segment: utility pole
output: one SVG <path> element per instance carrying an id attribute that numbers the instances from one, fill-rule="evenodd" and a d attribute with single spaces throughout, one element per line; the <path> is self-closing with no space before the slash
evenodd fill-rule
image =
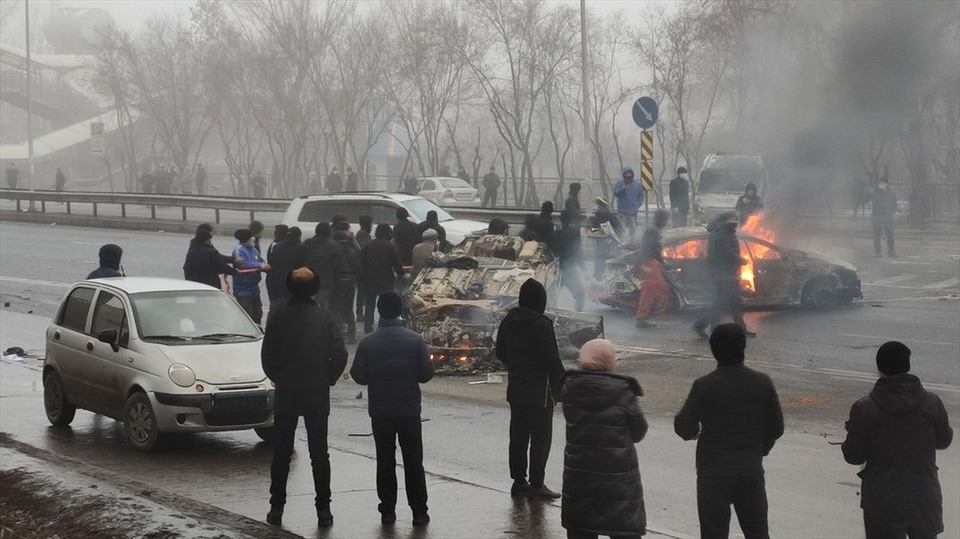
<path id="1" fill-rule="evenodd" d="M 33 212 L 37 211 L 33 198 L 34 184 L 34 157 L 32 123 L 32 97 L 31 90 L 32 68 L 30 48 L 30 11 L 29 0 L 24 0 L 25 14 L 25 26 L 26 44 L 25 48 L 26 56 L 26 85 L 27 111 L 28 162 L 28 172 L 29 178 L 28 183 L 31 194 L 28 211 Z"/>
<path id="2" fill-rule="evenodd" d="M 589 82 L 589 68 L 587 38 L 587 24 L 585 0 L 580 0 L 581 36 L 581 51 L 582 97 L 584 141 L 588 153 L 587 164 L 587 171 L 585 178 L 592 190 L 592 182 L 594 169 L 595 153 L 591 143 L 590 104 L 588 80 Z"/>

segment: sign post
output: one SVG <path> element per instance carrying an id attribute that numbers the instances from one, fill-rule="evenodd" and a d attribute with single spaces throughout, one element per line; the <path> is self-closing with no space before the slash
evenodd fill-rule
<path id="1" fill-rule="evenodd" d="M 654 126 L 658 118 L 658 106 L 656 101 L 650 97 L 644 96 L 635 101 L 632 110 L 632 116 L 636 125 L 641 128 L 640 163 L 640 177 L 641 185 L 645 192 L 649 193 L 654 190 L 653 171 L 653 143 L 652 132 L 647 130 Z M 645 219 L 649 225 L 649 194 L 645 199 Z"/>
<path id="2" fill-rule="evenodd" d="M 91 134 L 90 139 L 90 151 L 91 155 L 105 155 L 106 151 L 106 135 L 104 131 L 104 124 L 101 122 L 91 122 L 90 127 Z"/>

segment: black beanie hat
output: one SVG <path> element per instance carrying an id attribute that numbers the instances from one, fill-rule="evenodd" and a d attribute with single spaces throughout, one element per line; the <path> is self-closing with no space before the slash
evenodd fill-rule
<path id="1" fill-rule="evenodd" d="M 395 319 L 401 316 L 403 308 L 403 301 L 399 294 L 391 290 L 383 291 L 378 297 L 377 302 L 377 309 L 382 319 Z"/>
<path id="2" fill-rule="evenodd" d="M 203 243 L 211 239 L 212 239 L 212 234 L 209 230 L 205 229 L 198 229 L 195 234 L 194 242 L 199 243 Z"/>
<path id="3" fill-rule="evenodd" d="M 308 298 L 316 295 L 319 290 L 319 276 L 307 267 L 301 267 L 291 271 L 286 278 L 286 283 L 287 289 L 294 298 Z"/>
<path id="4" fill-rule="evenodd" d="M 544 313 L 547 301 L 547 294 L 542 284 L 532 278 L 526 280 L 521 287 L 519 295 L 519 306 L 528 308 L 542 314 Z"/>
<path id="5" fill-rule="evenodd" d="M 896 341 L 888 341 L 879 347 L 876 356 L 877 367 L 880 373 L 887 375 L 892 375 L 906 373 L 910 371 L 910 359 L 911 351 L 907 346 L 900 342 Z"/>
<path id="6" fill-rule="evenodd" d="M 719 324 L 714 328 L 710 336 L 709 341 L 712 352 L 719 365 L 739 363 L 743 361 L 746 342 L 746 337 L 744 329 L 739 325 L 731 323 Z"/>
<path id="7" fill-rule="evenodd" d="M 249 229 L 240 229 L 235 232 L 234 237 L 243 244 L 250 240 L 250 238 L 254 236 L 254 233 Z"/>

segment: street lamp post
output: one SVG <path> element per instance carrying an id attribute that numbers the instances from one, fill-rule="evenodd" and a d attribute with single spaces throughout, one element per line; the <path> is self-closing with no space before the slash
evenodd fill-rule
<path id="1" fill-rule="evenodd" d="M 26 73 L 27 122 L 28 152 L 28 183 L 31 194 L 28 211 L 33 212 L 37 211 L 34 200 L 32 195 L 34 190 L 34 157 L 33 142 L 32 119 L 32 96 L 31 92 L 32 68 L 30 46 L 30 13 L 29 0 L 25 0 L 24 5 L 25 9 L 26 61 L 25 69 Z"/>

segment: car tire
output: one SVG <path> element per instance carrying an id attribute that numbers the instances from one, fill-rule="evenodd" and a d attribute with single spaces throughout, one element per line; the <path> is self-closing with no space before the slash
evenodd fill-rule
<path id="1" fill-rule="evenodd" d="M 49 422 L 55 426 L 65 426 L 70 424 L 75 417 L 76 407 L 70 403 L 60 377 L 56 371 L 51 370 L 43 377 L 43 387 L 44 391 L 43 396 L 45 412 Z"/>
<path id="2" fill-rule="evenodd" d="M 253 428 L 258 437 L 263 441 L 268 443 L 272 443 L 275 439 L 275 427 L 263 427 Z"/>
<path id="3" fill-rule="evenodd" d="M 805 305 L 820 310 L 827 310 L 836 307 L 840 302 L 840 295 L 833 280 L 827 277 L 817 277 L 808 282 L 804 287 L 801 302 Z"/>
<path id="4" fill-rule="evenodd" d="M 160 438 L 156 417 L 149 399 L 145 393 L 137 391 L 130 396 L 124 408 L 123 418 L 124 422 L 124 431 L 129 444 L 138 451 L 149 452 L 155 448 Z"/>

